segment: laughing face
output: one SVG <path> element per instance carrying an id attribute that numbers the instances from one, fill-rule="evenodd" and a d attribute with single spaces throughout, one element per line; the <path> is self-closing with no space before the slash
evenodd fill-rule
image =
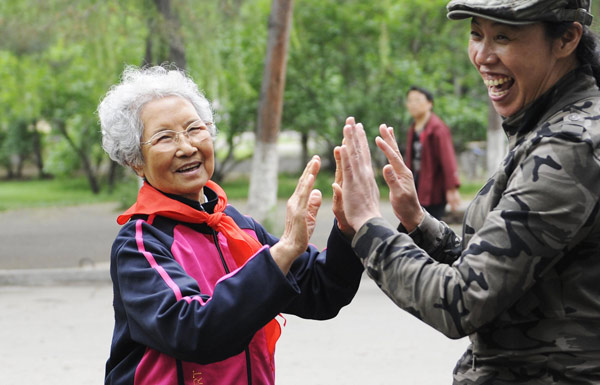
<path id="1" fill-rule="evenodd" d="M 568 71 L 560 57 L 561 53 L 556 51 L 555 46 L 559 40 L 553 41 L 546 37 L 544 26 L 540 23 L 517 26 L 500 23 L 478 17 L 474 17 L 471 24 L 471 36 L 469 42 L 469 57 L 481 75 L 495 110 L 504 117 L 510 117 L 538 98 L 551 87 Z"/>
<path id="2" fill-rule="evenodd" d="M 138 175 L 147 179 L 152 186 L 163 192 L 182 196 L 194 200 L 203 202 L 203 188 L 214 172 L 214 152 L 212 139 L 208 133 L 205 135 L 188 137 L 182 134 L 178 135 L 177 141 L 164 146 L 161 142 L 149 143 L 142 146 L 144 165 L 136 170 Z M 186 99 L 175 96 L 169 96 L 148 102 L 142 109 L 140 115 L 143 125 L 142 142 L 148 141 L 166 130 L 181 132 L 187 129 L 193 123 L 201 119 L 192 104 Z"/>

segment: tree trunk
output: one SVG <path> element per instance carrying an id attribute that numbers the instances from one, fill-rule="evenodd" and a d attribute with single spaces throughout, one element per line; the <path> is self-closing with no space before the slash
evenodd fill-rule
<path id="1" fill-rule="evenodd" d="M 88 156 L 89 151 L 86 151 L 80 147 L 76 145 L 72 138 L 68 134 L 65 123 L 63 122 L 56 122 L 56 126 L 60 132 L 67 141 L 69 145 L 78 156 L 82 163 L 83 169 L 86 175 L 91 190 L 94 194 L 98 194 L 100 191 L 100 187 Z"/>
<path id="2" fill-rule="evenodd" d="M 149 12 L 147 19 L 148 34 L 145 41 L 145 53 L 142 65 L 160 65 L 164 63 L 173 63 L 180 69 L 185 69 L 187 64 L 183 39 L 181 31 L 181 24 L 179 19 L 177 13 L 172 10 L 171 0 L 146 0 L 143 6 L 148 7 Z"/>
<path id="3" fill-rule="evenodd" d="M 144 59 L 142 65 L 147 66 L 153 65 L 153 56 L 152 52 L 153 48 L 153 42 L 152 38 L 155 32 L 154 22 L 149 17 L 147 21 L 148 31 L 148 35 L 146 36 L 145 47 L 145 54 Z"/>
<path id="4" fill-rule="evenodd" d="M 488 120 L 487 143 L 487 170 L 488 176 L 491 176 L 496 170 L 505 156 L 508 148 L 507 142 L 507 138 L 502 127 L 502 120 L 500 116 L 493 107 L 491 100 L 488 100 Z"/>
<path id="5" fill-rule="evenodd" d="M 108 185 L 109 191 L 113 191 L 117 181 L 121 173 L 120 171 L 122 170 L 121 166 L 116 162 L 111 160 L 110 162 L 108 176 Z"/>
<path id="6" fill-rule="evenodd" d="M 38 172 L 38 178 L 42 179 L 47 176 L 44 171 L 44 167 L 42 151 L 42 141 L 40 132 L 34 129 L 33 136 L 33 146 L 35 161 Z"/>
<path id="7" fill-rule="evenodd" d="M 174 63 L 179 69 L 186 69 L 186 62 L 185 49 L 181 32 L 181 25 L 178 17 L 171 7 L 171 0 L 154 0 L 156 7 L 163 18 L 163 27 L 161 32 L 168 45 L 169 60 Z"/>
<path id="8" fill-rule="evenodd" d="M 18 154 L 15 159 L 16 159 L 16 178 L 18 179 L 22 179 L 23 177 L 23 170 L 25 162 L 25 158 L 23 155 L 19 154 Z"/>
<path id="9" fill-rule="evenodd" d="M 257 125 L 256 145 L 254 150 L 248 202 L 248 211 L 257 221 L 264 221 L 268 213 L 276 206 L 278 165 L 277 142 L 282 115 L 287 53 L 290 33 L 293 0 L 273 0 L 268 28 L 268 37 L 266 57 L 260 96 Z"/>

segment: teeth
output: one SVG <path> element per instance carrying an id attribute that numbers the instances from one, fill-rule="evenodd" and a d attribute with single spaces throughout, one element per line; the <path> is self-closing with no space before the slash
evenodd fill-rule
<path id="1" fill-rule="evenodd" d="M 185 172 L 198 167 L 197 163 L 196 165 L 194 165 L 184 168 L 179 169 L 178 172 Z"/>
<path id="2" fill-rule="evenodd" d="M 495 97 L 499 97 L 504 95 L 508 93 L 510 91 L 506 90 L 500 92 L 496 92 L 492 90 L 491 93 L 490 91 L 491 96 Z"/>
<path id="3" fill-rule="evenodd" d="M 495 79 L 490 79 L 488 80 L 484 79 L 484 84 L 488 87 L 496 86 L 501 85 L 505 83 L 510 81 L 512 79 L 509 77 L 503 77 L 505 78 Z"/>

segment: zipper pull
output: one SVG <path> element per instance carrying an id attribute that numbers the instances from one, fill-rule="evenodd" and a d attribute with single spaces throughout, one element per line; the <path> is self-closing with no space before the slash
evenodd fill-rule
<path id="1" fill-rule="evenodd" d="M 473 352 L 472 359 L 472 370 L 475 371 L 476 371 L 476 356 Z"/>

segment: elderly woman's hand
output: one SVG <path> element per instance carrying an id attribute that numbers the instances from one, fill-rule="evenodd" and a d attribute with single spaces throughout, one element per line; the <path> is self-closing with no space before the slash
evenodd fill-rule
<path id="1" fill-rule="evenodd" d="M 338 199 L 342 201 L 344 223 L 348 224 L 355 232 L 368 220 L 374 217 L 381 216 L 379 208 L 379 192 L 374 175 L 371 162 L 370 152 L 365 132 L 361 123 L 356 124 L 353 118 L 349 117 L 343 129 L 344 141 L 339 151 L 341 163 L 342 177 L 341 195 Z M 339 189 L 334 186 L 334 191 Z M 338 212 L 338 219 L 341 220 Z"/>
<path id="2" fill-rule="evenodd" d="M 417 227 L 424 217 L 424 213 L 419 202 L 414 182 L 413 175 L 404 162 L 396 142 L 392 127 L 381 125 L 380 130 L 381 137 L 376 137 L 376 144 L 383 152 L 390 163 L 383 168 L 384 178 L 390 189 L 390 193 L 389 197 L 394 213 L 409 233 Z"/>
<path id="3" fill-rule="evenodd" d="M 321 192 L 318 190 L 313 190 L 314 182 L 319 171 L 321 162 L 319 156 L 314 156 L 308 164 L 300 178 L 293 194 L 287 202 L 287 209 L 284 232 L 278 243 L 271 247 L 271 255 L 284 274 L 287 274 L 293 262 L 307 249 L 309 240 L 314 230 L 316 223 L 316 216 L 322 200 Z"/>
<path id="4" fill-rule="evenodd" d="M 337 145 L 334 149 L 334 156 L 336 164 L 335 177 L 333 185 L 332 183 L 333 195 L 332 203 L 333 202 L 332 209 L 337 221 L 337 225 L 339 229 L 344 235 L 346 238 L 351 240 L 355 234 L 355 232 L 348 222 L 344 211 L 342 187 L 343 183 L 343 174 L 341 162 L 341 147 Z M 353 122 L 352 118 L 348 118 L 346 123 Z"/>

